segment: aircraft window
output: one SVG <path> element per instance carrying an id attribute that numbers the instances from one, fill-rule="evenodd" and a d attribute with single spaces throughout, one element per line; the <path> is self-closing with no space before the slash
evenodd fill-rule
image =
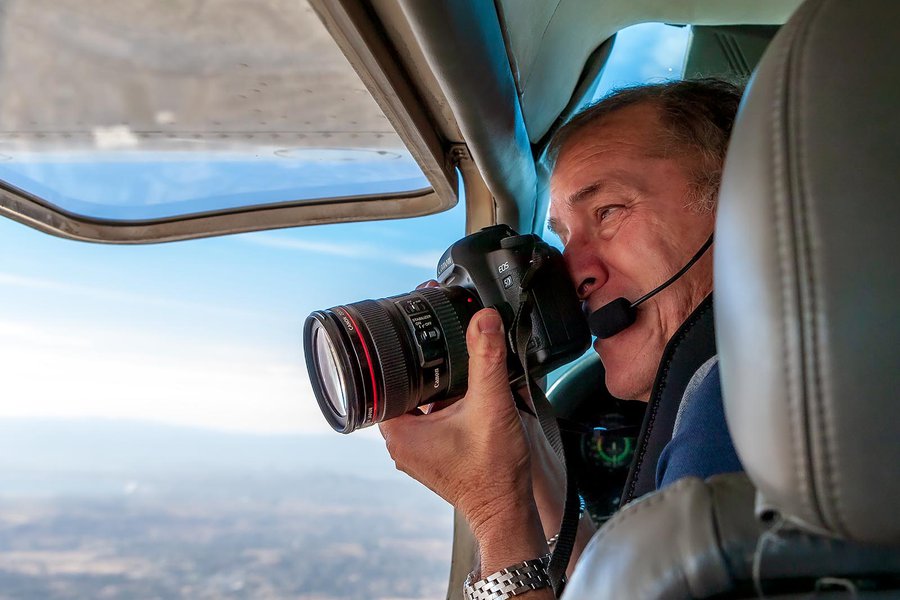
<path id="1" fill-rule="evenodd" d="M 230 2 L 132 0 L 111 3 L 92 0 L 10 0 L 3 5 L 0 51 L 0 179 L 70 213 L 97 219 L 141 220 L 292 201 L 364 195 L 403 193 L 430 188 L 427 179 L 311 8 L 304 1 Z"/>
<path id="2" fill-rule="evenodd" d="M 311 310 L 406 292 L 433 275 L 441 252 L 465 232 L 464 201 L 452 210 L 423 218 L 309 227 L 144 246 L 93 245 L 60 239 L 0 217 L 0 398 L 0 589 L 20 599 L 107 598 L 444 598 L 450 569 L 452 518 L 450 506 L 394 468 L 376 428 L 369 428 L 345 437 L 330 430 L 311 392 L 301 348 L 302 323 Z"/>
<path id="3" fill-rule="evenodd" d="M 690 26 L 675 26 L 656 23 L 645 23 L 632 26 L 618 32 L 610 57 L 602 74 L 594 98 L 599 99 L 615 88 L 682 78 L 687 49 L 690 39 Z"/>

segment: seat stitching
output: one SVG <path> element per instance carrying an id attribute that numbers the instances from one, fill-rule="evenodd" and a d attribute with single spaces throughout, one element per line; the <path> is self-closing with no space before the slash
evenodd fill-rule
<path id="1" fill-rule="evenodd" d="M 627 491 L 627 495 L 624 500 L 623 505 L 634 499 L 635 489 L 637 485 L 638 477 L 640 473 L 649 443 L 649 438 L 653 428 L 658 410 L 659 403 L 657 400 L 650 408 L 651 412 L 647 421 L 647 425 L 646 435 L 642 437 L 642 442 L 635 460 L 635 464 L 634 475 Z"/>
<path id="2" fill-rule="evenodd" d="M 594 547 L 601 546 L 610 533 L 624 523 L 631 523 L 635 518 L 643 517 L 645 512 L 662 503 L 672 496 L 680 494 L 682 489 L 699 484 L 705 489 L 708 498 L 711 494 L 707 485 L 700 479 L 696 477 L 687 477 L 676 481 L 662 490 L 643 497 L 614 515 L 592 538 L 582 553 L 582 557 L 592 557 Z M 683 567 L 683 563 L 677 561 L 664 575 L 669 581 L 680 576 L 684 582 L 686 588 L 690 590 L 690 584 Z M 585 566 L 581 566 L 582 571 Z"/>
<path id="3" fill-rule="evenodd" d="M 820 327 L 821 321 L 820 311 L 823 301 L 816 277 L 817 270 L 813 252 L 813 242 L 814 230 L 811 218 L 812 197 L 806 184 L 810 179 L 805 127 L 798 126 L 798 199 L 800 210 L 799 228 L 805 243 L 804 262 L 808 273 L 805 297 L 811 323 L 807 330 L 810 340 L 810 397 L 806 400 L 812 404 L 823 426 L 824 435 L 818 437 L 823 447 L 821 458 L 824 464 L 820 470 L 813 464 L 813 475 L 821 473 L 826 504 L 819 507 L 823 515 L 835 520 L 836 525 L 846 536 L 846 527 L 839 505 L 839 488 L 837 484 L 835 465 L 835 444 L 838 438 L 834 434 L 834 421 L 830 405 L 824 397 L 823 366 L 823 349 L 821 345 Z M 802 94 L 808 81 L 809 71 L 805 66 L 807 55 L 806 51 L 813 27 L 808 27 L 798 48 L 801 80 L 797 94 Z M 823 0 L 809 20 L 813 21 L 828 1 Z M 798 106 L 805 106 L 805 100 L 798 96 Z"/>
<path id="4" fill-rule="evenodd" d="M 696 322 L 702 318 L 713 306 L 710 304 L 694 314 L 687 320 L 680 330 L 677 338 L 673 338 L 674 343 L 668 356 L 657 382 L 657 386 L 651 396 L 652 405 L 649 407 L 651 411 L 647 421 L 648 426 L 645 434 L 641 439 L 641 445 L 636 456 L 634 470 L 634 476 L 627 491 L 627 495 L 622 503 L 623 505 L 633 500 L 639 477 L 645 458 L 663 394 L 668 386 L 668 372 L 677 350 L 684 341 L 688 332 Z"/>
<path id="5" fill-rule="evenodd" d="M 782 361 L 787 389 L 787 408 L 794 450 L 790 460 L 801 491 L 800 500 L 802 505 L 808 509 L 808 498 L 806 474 L 798 460 L 804 454 L 802 429 L 798 431 L 798 408 L 793 394 L 796 386 L 795 369 L 791 369 L 792 358 L 787 339 L 787 316 L 791 309 L 790 287 L 791 277 L 789 242 L 786 227 L 789 217 L 786 202 L 788 197 L 784 188 L 786 169 L 784 151 L 787 144 L 782 147 L 782 138 L 786 136 L 786 131 L 778 129 L 787 127 L 784 108 L 787 92 L 787 82 L 789 67 L 789 59 L 793 44 L 791 37 L 781 49 L 775 71 L 778 80 L 772 108 L 772 150 L 773 188 L 772 199 L 775 216 L 775 223 L 781 280 L 780 291 L 782 310 L 779 316 L 780 326 L 777 335 L 781 335 Z M 799 29 L 801 22 L 799 18 L 791 24 L 792 29 Z M 794 35 L 792 30 L 784 35 Z"/>
<path id="6" fill-rule="evenodd" d="M 696 477 L 687 477 L 676 481 L 659 492 L 651 494 L 632 504 L 626 509 L 618 513 L 611 519 L 595 534 L 594 539 L 599 540 L 607 535 L 625 521 L 630 521 L 633 516 L 638 513 L 642 513 L 651 507 L 663 501 L 670 496 L 678 493 L 680 489 L 703 481 Z"/>

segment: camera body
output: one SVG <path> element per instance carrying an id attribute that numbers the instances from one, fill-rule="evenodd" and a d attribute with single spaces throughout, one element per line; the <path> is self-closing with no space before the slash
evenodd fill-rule
<path id="1" fill-rule="evenodd" d="M 442 256 L 437 267 L 437 281 L 444 286 L 458 286 L 473 290 L 483 306 L 496 308 L 500 314 L 506 331 L 510 331 L 521 300 L 521 283 L 536 257 L 541 264 L 527 285 L 533 297 L 531 313 L 531 336 L 527 346 L 527 361 L 531 377 L 540 377 L 580 356 L 588 349 L 591 337 L 586 319 L 567 271 L 561 253 L 534 234 L 519 235 L 505 224 L 487 227 L 456 242 Z M 515 355 L 516 349 L 510 346 L 508 354 L 511 382 L 522 374 L 521 362 Z"/>
<path id="2" fill-rule="evenodd" d="M 583 354 L 591 339 L 586 318 L 570 281 L 560 252 L 534 235 L 518 235 L 506 225 L 488 227 L 457 242 L 446 251 L 439 262 L 437 278 L 441 285 L 377 300 L 365 300 L 312 312 L 304 325 L 304 351 L 312 387 L 324 416 L 335 430 L 345 433 L 396 417 L 427 403 L 463 397 L 468 387 L 468 358 L 465 332 L 475 312 L 483 307 L 496 307 L 509 333 L 524 295 L 531 298 L 531 332 L 526 351 L 529 376 L 537 378 Z M 516 387 L 525 373 L 513 342 L 507 335 L 509 382 Z M 523 294 L 522 284 L 525 280 L 528 295 Z"/>

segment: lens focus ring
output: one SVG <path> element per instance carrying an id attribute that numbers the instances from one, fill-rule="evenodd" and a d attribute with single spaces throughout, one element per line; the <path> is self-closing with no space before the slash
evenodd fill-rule
<path id="1" fill-rule="evenodd" d="M 374 419 L 378 421 L 398 416 L 415 407 L 406 406 L 395 401 L 389 404 L 385 403 L 385 399 L 409 398 L 411 394 L 410 384 L 411 378 L 402 350 L 402 343 L 386 309 L 375 301 L 367 300 L 355 304 L 354 306 L 366 324 L 374 345 L 377 356 L 376 362 L 380 367 L 382 380 L 384 388 L 383 397 L 379 403 L 385 412 L 383 419 L 378 415 L 374 415 Z"/>
<path id="2" fill-rule="evenodd" d="M 434 310 L 443 331 L 448 353 L 448 365 L 450 381 L 447 396 L 454 396 L 467 386 L 468 372 L 468 354 L 466 344 L 464 327 L 467 323 L 449 300 L 444 289 L 440 288 L 424 288 L 417 290 L 428 302 Z"/>

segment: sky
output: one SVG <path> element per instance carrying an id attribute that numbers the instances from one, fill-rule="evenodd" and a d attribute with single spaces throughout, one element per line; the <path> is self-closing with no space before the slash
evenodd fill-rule
<path id="1" fill-rule="evenodd" d="M 466 232 L 462 202 L 449 212 L 415 219 L 298 228 L 147 246 L 114 246 L 62 240 L 0 217 L 0 417 L 37 417 L 131 419 L 233 431 L 261 433 L 315 433 L 331 431 L 319 411 L 308 382 L 301 349 L 302 322 L 311 311 L 365 299 L 405 293 L 432 276 L 440 254 Z M 679 76 L 689 29 L 643 25 L 621 32 L 599 92 L 615 87 Z M 378 435 L 373 428 L 359 435 Z"/>
<path id="2" fill-rule="evenodd" d="M 406 292 L 434 275 L 434 266 L 445 247 L 464 234 L 464 214 L 460 205 L 447 213 L 411 220 L 302 228 L 148 246 L 112 246 L 82 243 L 51 237 L 3 218 L 0 226 L 0 367 L 4 387 L 0 417 L 17 416 L 133 418 L 225 429 L 261 432 L 315 432 L 328 430 L 311 395 L 300 347 L 303 320 L 312 311 L 358 300 Z"/>

